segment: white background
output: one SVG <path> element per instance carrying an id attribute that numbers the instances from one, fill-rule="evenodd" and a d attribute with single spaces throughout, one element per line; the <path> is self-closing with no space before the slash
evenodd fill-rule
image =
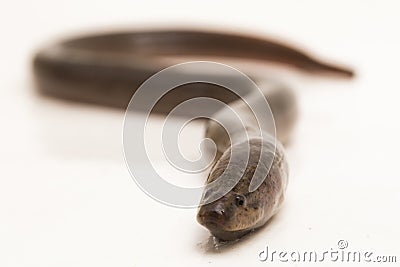
<path id="1" fill-rule="evenodd" d="M 74 1 L 3 1 L 0 10 L 0 114 L 1 118 L 0 153 L 0 266 L 146 266 L 153 265 L 176 266 L 180 265 L 239 266 L 267 265 L 258 261 L 258 254 L 266 245 L 275 250 L 323 251 L 337 248 L 338 239 L 347 240 L 351 251 L 371 251 L 378 255 L 396 255 L 400 262 L 399 231 L 400 178 L 398 158 L 400 129 L 398 115 L 400 111 L 399 98 L 400 25 L 399 4 L 394 1 L 248 1 L 237 3 L 229 1 Z M 286 201 L 281 213 L 265 228 L 231 247 L 214 249 L 208 244 L 210 234 L 195 221 L 195 210 L 181 210 L 159 204 L 140 191 L 129 175 L 122 154 L 123 111 L 40 98 L 35 94 L 30 81 L 30 58 L 38 47 L 66 34 L 123 27 L 160 26 L 217 28 L 277 37 L 306 48 L 321 57 L 350 64 L 358 75 L 351 81 L 316 78 L 296 73 L 287 78 L 298 94 L 301 113 L 291 144 L 287 149 L 291 170 L 290 184 Z M 197 144 L 201 138 L 201 125 L 191 125 L 187 145 Z M 309 266 L 306 262 L 294 266 Z"/>

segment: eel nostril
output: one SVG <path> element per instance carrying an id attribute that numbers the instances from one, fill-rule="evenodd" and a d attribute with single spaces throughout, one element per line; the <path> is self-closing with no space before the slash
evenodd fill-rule
<path id="1" fill-rule="evenodd" d="M 213 225 L 217 224 L 219 225 L 223 224 L 227 221 L 228 217 L 228 211 L 225 206 L 224 203 L 218 202 L 215 203 L 211 205 L 206 205 L 202 206 L 198 213 L 198 220 L 204 225 L 212 224 Z"/>
<path id="2" fill-rule="evenodd" d="M 214 210 L 210 210 L 203 216 L 213 221 L 216 221 L 221 223 L 224 222 L 225 218 L 225 211 L 222 209 L 212 209 Z"/>

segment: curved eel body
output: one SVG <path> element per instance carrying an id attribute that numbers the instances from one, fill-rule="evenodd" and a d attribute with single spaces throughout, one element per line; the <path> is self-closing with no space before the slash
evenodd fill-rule
<path id="1" fill-rule="evenodd" d="M 40 51 L 35 55 L 33 63 L 36 83 L 39 90 L 43 94 L 72 100 L 125 108 L 136 89 L 150 76 L 169 65 L 164 59 L 168 57 L 193 56 L 200 58 L 204 56 L 224 57 L 236 59 L 246 59 L 264 62 L 282 63 L 312 73 L 328 73 L 351 78 L 352 71 L 322 62 L 294 48 L 272 41 L 253 37 L 230 34 L 196 31 L 145 31 L 102 34 L 75 38 L 61 42 Z M 200 224 L 206 227 L 216 237 L 222 240 L 234 240 L 263 225 L 278 211 L 283 201 L 288 179 L 288 167 L 282 144 L 287 141 L 296 119 L 297 109 L 295 98 L 291 90 L 281 85 L 274 85 L 262 89 L 269 104 L 275 120 L 277 139 L 272 144 L 268 138 L 272 136 L 267 129 L 260 129 L 257 123 L 249 118 L 249 111 L 240 99 L 216 86 L 205 84 L 184 85 L 178 93 L 172 93 L 156 107 L 155 111 L 166 114 L 179 103 L 187 99 L 200 96 L 212 97 L 228 103 L 237 109 L 240 117 L 244 118 L 246 130 L 230 138 L 221 125 L 228 125 L 232 123 L 224 110 L 217 112 L 214 117 L 218 124 L 211 120 L 207 122 L 206 136 L 215 142 L 218 152 L 213 166 L 207 179 L 207 183 L 214 181 L 223 173 L 231 159 L 231 150 L 235 148 L 239 149 L 244 144 L 243 135 L 249 136 L 246 140 L 250 146 L 250 152 L 246 169 L 236 186 L 227 194 L 213 202 L 199 207 L 197 218 Z M 271 168 L 262 173 L 263 181 L 255 191 L 250 191 L 249 187 L 257 165 L 261 163 L 265 151 L 274 153 Z M 265 103 L 248 91 L 247 97 L 250 104 Z"/>
<path id="2" fill-rule="evenodd" d="M 228 107 L 216 113 L 212 119 L 207 122 L 206 137 L 213 139 L 217 146 L 217 159 L 208 176 L 206 183 L 210 183 L 222 175 L 227 168 L 228 164 L 239 165 L 242 160 L 248 156 L 243 150 L 243 157 L 231 157 L 231 150 L 249 146 L 248 163 L 243 175 L 234 188 L 221 198 L 211 203 L 200 206 L 197 216 L 198 222 L 209 230 L 213 235 L 221 240 L 234 240 L 262 226 L 274 215 L 279 211 L 283 202 L 288 182 L 288 166 L 282 143 L 288 142 L 289 136 L 297 117 L 297 107 L 294 94 L 289 88 L 281 85 L 273 85 L 263 88 L 264 96 L 268 101 L 275 120 L 277 139 L 268 132 L 269 129 L 262 129 L 255 118 L 251 118 L 251 111 L 247 109 L 246 104 L 240 100 L 231 103 L 230 107 L 236 110 L 244 123 L 245 131 L 235 130 L 233 136 L 228 136 L 222 125 L 230 125 L 231 118 L 225 115 Z M 261 153 L 267 153 L 274 150 L 274 155 L 271 167 L 263 172 L 256 174 L 255 171 L 260 162 L 266 160 Z M 253 107 L 264 103 L 250 93 L 246 103 Z M 249 191 L 251 180 L 261 178 L 263 182 L 255 191 Z"/>

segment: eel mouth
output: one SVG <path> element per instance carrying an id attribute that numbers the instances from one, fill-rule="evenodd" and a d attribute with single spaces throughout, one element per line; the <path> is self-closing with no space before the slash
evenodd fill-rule
<path id="1" fill-rule="evenodd" d="M 225 220 L 224 220 L 223 216 L 210 216 L 207 214 L 203 214 L 199 213 L 197 217 L 198 222 L 203 226 L 209 230 L 213 233 L 214 232 L 225 231 L 224 228 L 224 224 Z"/>
<path id="2" fill-rule="evenodd" d="M 223 222 L 221 222 L 218 218 L 208 217 L 210 218 L 205 218 L 199 223 L 202 225 L 206 228 L 210 230 L 211 231 L 225 231 L 224 228 Z"/>
<path id="3" fill-rule="evenodd" d="M 238 239 L 250 232 L 253 230 L 251 229 L 235 230 L 233 231 L 225 230 L 224 223 L 225 222 L 222 216 L 207 216 L 200 214 L 199 213 L 198 218 L 197 218 L 200 224 L 209 230 L 211 234 L 219 240 L 222 241 L 233 241 Z"/>
<path id="4" fill-rule="evenodd" d="M 219 240 L 222 241 L 234 241 L 239 239 L 250 232 L 251 232 L 251 229 L 247 229 L 234 231 L 227 231 L 222 229 L 217 225 L 213 223 L 211 223 L 206 226 L 205 227 L 209 230 L 211 234 Z"/>

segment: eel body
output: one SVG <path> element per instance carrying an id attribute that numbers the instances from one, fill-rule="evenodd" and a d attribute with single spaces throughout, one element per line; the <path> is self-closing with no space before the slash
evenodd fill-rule
<path id="1" fill-rule="evenodd" d="M 168 66 L 165 57 L 191 56 L 200 58 L 204 56 L 282 63 L 306 72 L 319 74 L 327 73 L 349 78 L 353 75 L 353 71 L 320 61 L 296 49 L 275 41 L 255 37 L 232 34 L 198 31 L 162 30 L 95 34 L 66 40 L 40 50 L 35 56 L 33 62 L 33 69 L 38 90 L 43 94 L 71 100 L 125 108 L 137 88 L 150 76 Z M 236 185 L 225 195 L 209 203 L 201 204 L 198 210 L 197 220 L 220 240 L 234 240 L 264 225 L 280 208 L 283 201 L 288 180 L 288 165 L 282 144 L 288 140 L 297 116 L 297 107 L 293 92 L 284 85 L 274 84 L 264 87 L 260 85 L 264 98 L 256 97 L 250 88 L 246 95 L 246 101 L 251 106 L 264 105 L 267 99 L 273 115 L 276 127 L 276 135 L 266 128 L 260 127 L 243 100 L 217 86 L 208 84 L 187 84 L 164 98 L 153 111 L 166 114 L 181 102 L 191 98 L 204 96 L 214 98 L 229 104 L 229 106 L 217 112 L 207 123 L 206 137 L 214 140 L 218 152 L 206 182 L 210 183 L 221 177 L 230 163 L 234 166 L 243 160 L 247 162 L 245 169 L 240 172 L 229 172 L 229 176 L 240 176 Z M 236 131 L 234 123 L 228 115 L 228 108 L 235 108 L 244 123 L 243 128 Z M 239 158 L 232 158 L 232 150 L 239 151 L 245 147 L 250 151 Z M 253 179 L 261 181 L 255 190 L 249 190 Z M 203 200 L 213 194 L 212 190 L 204 191 Z M 233 128 L 229 136 L 224 127 Z M 265 159 L 270 159 L 270 165 L 265 167 Z M 261 172 L 256 171 L 257 166 L 261 166 Z"/>

